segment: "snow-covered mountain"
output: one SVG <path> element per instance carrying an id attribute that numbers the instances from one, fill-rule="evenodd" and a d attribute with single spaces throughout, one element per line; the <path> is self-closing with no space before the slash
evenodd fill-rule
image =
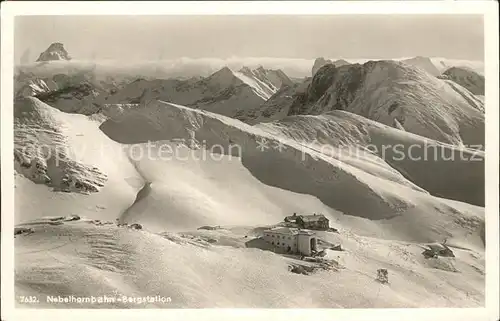
<path id="1" fill-rule="evenodd" d="M 481 75 L 484 75 L 484 61 L 467 60 L 451 59 L 439 57 L 430 57 L 432 62 L 441 73 L 445 71 L 450 68 L 455 67 L 463 68 L 471 70 Z"/>
<path id="2" fill-rule="evenodd" d="M 417 56 L 417 57 L 401 60 L 402 63 L 413 66 L 414 67 L 419 68 L 425 71 L 434 76 L 437 76 L 441 74 L 441 73 L 431 60 L 429 57 L 427 57 Z"/>
<path id="3" fill-rule="evenodd" d="M 237 72 L 225 67 L 208 77 L 200 79 L 196 78 L 187 80 L 171 79 L 163 80 L 159 79 L 151 80 L 140 79 L 131 83 L 115 93 L 101 97 L 96 101 L 100 104 L 145 103 L 150 101 L 161 100 L 198 108 L 229 116 L 233 116 L 246 110 L 252 109 L 259 106 L 271 97 L 284 84 L 292 84 L 291 80 L 282 72 L 278 70 L 267 70 L 260 68 L 253 70 L 245 68 Z"/>
<path id="4" fill-rule="evenodd" d="M 33 96 L 50 105 L 64 112 L 77 113 L 88 115 L 94 114 L 101 107 L 94 103 L 95 99 L 105 92 L 97 90 L 91 83 L 85 81 L 76 85 L 68 84 L 61 88 L 53 91 L 39 93 Z"/>
<path id="5" fill-rule="evenodd" d="M 255 78 L 266 84 L 270 87 L 274 89 L 274 93 L 278 89 L 280 89 L 284 85 L 288 86 L 292 86 L 294 83 L 283 71 L 279 69 L 275 70 L 265 69 L 261 66 L 256 69 L 252 70 L 248 67 L 244 67 L 239 71 L 250 78 Z"/>
<path id="6" fill-rule="evenodd" d="M 448 79 L 453 81 L 461 86 L 465 88 L 475 95 L 480 95 L 484 96 L 485 90 L 485 77 L 477 73 L 472 70 L 465 68 L 453 67 L 446 70 L 439 78 Z"/>
<path id="7" fill-rule="evenodd" d="M 143 78 L 152 79 L 156 78 L 160 79 L 173 78 L 186 79 L 199 76 L 206 77 L 226 66 L 234 70 L 240 70 L 244 65 L 252 69 L 262 66 L 266 69 L 281 70 L 292 79 L 303 79 L 311 76 L 311 70 L 314 65 L 315 59 L 266 58 L 252 57 L 234 57 L 226 59 L 202 58 L 183 58 L 148 61 L 127 60 L 126 65 L 122 61 L 112 60 L 59 60 L 45 61 L 19 65 L 15 68 L 34 73 L 40 77 L 47 77 L 47 74 L 72 73 L 81 70 L 93 69 L 98 79 L 112 76 L 116 79 L 127 77 L 132 79 Z M 480 74 L 484 74 L 484 61 L 447 59 L 448 58 L 428 57 L 440 73 L 452 67 L 465 67 L 471 69 Z M 345 60 L 336 58 L 323 59 L 333 61 L 338 67 L 339 64 L 358 63 L 362 64 L 372 60 L 381 60 L 369 57 L 363 58 L 353 58 L 345 57 Z M 400 61 L 411 59 L 394 57 L 392 60 Z"/>
<path id="8" fill-rule="evenodd" d="M 288 115 L 317 115 L 334 110 L 345 110 L 390 126 L 439 141 L 456 145 L 484 146 L 484 106 L 482 101 L 460 86 L 432 76 L 423 70 L 396 61 L 372 61 L 362 65 L 356 64 L 337 68 L 332 65 L 326 65 L 318 71 L 305 92 L 296 95 L 289 109 Z"/>
<path id="9" fill-rule="evenodd" d="M 57 43 L 52 43 L 45 51 L 40 54 L 37 60 L 37 62 L 47 61 L 58 60 L 71 60 L 71 58 L 68 53 L 64 47 L 65 46 L 61 43 L 55 42 Z"/>
<path id="10" fill-rule="evenodd" d="M 65 120 L 66 115 L 57 109 L 48 106 L 36 98 L 29 97 L 16 99 L 14 109 L 14 150 L 15 168 L 17 172 L 37 184 L 44 184 L 54 188 L 54 191 L 85 193 L 97 192 L 104 184 L 106 177 L 98 168 L 83 163 L 77 158 L 71 157 L 72 149 L 71 143 L 65 135 L 64 126 L 72 126 L 76 124 L 68 124 Z"/>
<path id="11" fill-rule="evenodd" d="M 34 77 L 31 79 L 26 79 L 23 83 L 19 82 L 16 83 L 15 96 L 18 97 L 28 97 L 35 96 L 39 94 L 46 93 L 57 90 L 59 86 L 56 82 L 51 79 L 42 79 Z"/>

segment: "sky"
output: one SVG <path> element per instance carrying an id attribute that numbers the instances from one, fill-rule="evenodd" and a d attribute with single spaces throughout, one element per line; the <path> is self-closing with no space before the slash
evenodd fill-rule
<path id="1" fill-rule="evenodd" d="M 73 59 L 151 60 L 187 57 L 193 58 L 267 57 L 313 59 L 318 57 L 339 58 L 361 58 L 384 59 L 419 56 L 444 57 L 451 59 L 484 60 L 484 33 L 482 16 L 478 15 L 347 15 L 313 16 L 113 16 L 26 16 L 15 18 L 15 61 L 20 62 L 22 54 L 32 62 L 53 42 L 62 42 Z"/>

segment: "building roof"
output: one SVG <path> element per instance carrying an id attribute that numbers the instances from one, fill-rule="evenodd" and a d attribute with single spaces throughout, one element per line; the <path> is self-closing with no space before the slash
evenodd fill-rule
<path id="1" fill-rule="evenodd" d="M 305 221 L 309 222 L 321 220 L 326 218 L 325 216 L 321 214 L 316 214 L 318 215 L 302 215 L 300 216 L 303 221 Z"/>
<path id="2" fill-rule="evenodd" d="M 265 231 L 265 232 L 269 232 L 283 234 L 287 234 L 291 235 L 298 234 L 298 230 L 297 228 L 281 227 L 275 227 L 270 229 Z"/>
<path id="3" fill-rule="evenodd" d="M 299 229 L 298 228 L 282 227 L 276 227 L 263 231 L 265 232 L 269 232 L 273 233 L 290 235 L 305 234 L 311 235 L 315 234 L 311 232 L 311 231 Z"/>

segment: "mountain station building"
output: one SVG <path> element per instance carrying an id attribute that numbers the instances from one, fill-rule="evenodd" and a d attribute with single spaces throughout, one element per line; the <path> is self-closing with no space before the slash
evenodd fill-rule
<path id="1" fill-rule="evenodd" d="M 310 255 L 317 251 L 317 239 L 314 233 L 310 231 L 302 230 L 297 228 L 281 227 L 278 227 L 267 230 L 265 230 L 263 238 L 264 240 L 285 253 L 295 254 Z"/>

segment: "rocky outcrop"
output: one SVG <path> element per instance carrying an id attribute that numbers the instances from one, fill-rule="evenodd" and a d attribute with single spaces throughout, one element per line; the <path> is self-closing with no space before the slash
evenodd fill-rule
<path id="1" fill-rule="evenodd" d="M 485 77 L 469 69 L 458 67 L 451 67 L 444 72 L 439 78 L 446 79 L 450 80 L 460 85 L 468 90 L 475 95 L 485 95 Z"/>
<path id="2" fill-rule="evenodd" d="M 46 92 L 42 92 L 33 96 L 44 102 L 62 111 L 72 113 L 79 113 L 89 115 L 96 113 L 101 109 L 101 106 L 92 102 L 101 94 L 93 85 L 88 82 L 84 82 L 74 85 L 68 85 L 60 89 Z"/>
<path id="3" fill-rule="evenodd" d="M 43 52 L 42 52 L 37 60 L 37 62 L 45 61 L 60 60 L 71 60 L 71 58 L 68 53 L 65 49 L 63 44 L 61 43 L 53 43 Z"/>
<path id="4" fill-rule="evenodd" d="M 319 69 L 305 92 L 296 95 L 287 115 L 319 115 L 335 110 L 344 110 L 414 134 L 455 145 L 484 146 L 484 104 L 477 98 L 467 96 L 468 91 L 448 80 L 441 80 L 418 68 L 400 62 L 387 60 L 388 61 L 370 61 L 362 65 L 354 64 L 337 67 L 332 64 L 328 64 Z"/>
<path id="5" fill-rule="evenodd" d="M 35 97 L 53 107 L 65 112 L 74 113 L 80 113 L 88 115 L 93 114 L 99 111 L 101 106 L 96 103 L 96 98 L 101 95 L 105 96 L 114 94 L 123 85 L 110 76 L 105 79 L 98 79 L 95 75 L 92 69 L 69 74 L 60 73 L 56 73 L 52 75 L 38 75 L 20 70 L 15 74 L 14 88 L 16 100 L 28 97 Z"/>
<path id="6" fill-rule="evenodd" d="M 414 67 L 419 68 L 425 71 L 431 75 L 436 76 L 440 75 L 440 72 L 431 60 L 431 59 L 427 57 L 418 56 L 413 58 L 403 60 L 400 62 L 410 65 Z"/>

